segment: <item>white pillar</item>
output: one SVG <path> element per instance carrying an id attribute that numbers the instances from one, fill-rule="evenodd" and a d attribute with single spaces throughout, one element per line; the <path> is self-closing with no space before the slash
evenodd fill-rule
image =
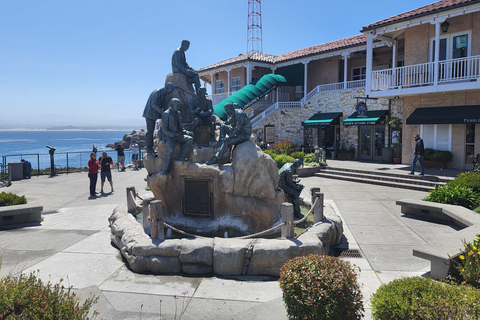
<path id="1" fill-rule="evenodd" d="M 347 89 L 347 81 L 348 69 L 348 65 L 349 53 L 343 53 L 342 56 L 344 60 L 344 89 Z"/>
<path id="2" fill-rule="evenodd" d="M 396 53 L 397 45 L 397 40 L 393 39 L 392 44 L 392 77 L 391 82 L 393 82 L 388 85 L 396 87 L 399 85 L 397 80 L 396 69 L 396 61 L 397 51 Z"/>
<path id="3" fill-rule="evenodd" d="M 309 61 L 304 61 L 304 99 L 306 99 L 307 93 L 307 87 L 308 71 L 308 65 Z"/>
<path id="4" fill-rule="evenodd" d="M 434 67 L 434 86 L 437 86 L 439 77 L 439 61 L 440 53 L 439 55 L 440 47 L 440 21 L 439 21 L 435 23 L 435 48 Z"/>
<path id="5" fill-rule="evenodd" d="M 210 73 L 211 81 L 211 91 L 212 97 L 215 93 L 215 84 L 214 73 Z"/>
<path id="6" fill-rule="evenodd" d="M 366 62 L 366 95 L 369 95 L 371 91 L 371 76 L 372 68 L 373 48 L 373 34 L 369 33 L 367 35 Z"/>
<path id="7" fill-rule="evenodd" d="M 252 81 L 252 64 L 250 63 L 249 62 L 246 66 L 247 70 L 245 71 L 247 71 L 246 75 L 247 77 L 245 86 L 246 85 L 247 85 L 251 83 Z"/>
<path id="8" fill-rule="evenodd" d="M 230 96 L 231 88 L 231 75 L 230 73 L 231 69 L 227 69 L 227 78 L 228 84 L 227 88 L 228 92 L 227 90 L 228 94 L 226 95 Z"/>

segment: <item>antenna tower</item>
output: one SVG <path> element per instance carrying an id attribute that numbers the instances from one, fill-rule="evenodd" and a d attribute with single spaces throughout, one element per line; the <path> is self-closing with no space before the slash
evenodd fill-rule
<path id="1" fill-rule="evenodd" d="M 248 16 L 247 39 L 247 53 L 254 52 L 263 53 L 262 36 L 262 30 L 261 7 L 261 0 L 248 0 Z"/>

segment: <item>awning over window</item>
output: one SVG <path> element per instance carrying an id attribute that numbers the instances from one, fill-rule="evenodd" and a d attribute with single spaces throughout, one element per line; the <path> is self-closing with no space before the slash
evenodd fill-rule
<path id="1" fill-rule="evenodd" d="M 368 110 L 366 114 L 366 117 L 357 117 L 357 112 L 355 112 L 348 118 L 343 121 L 343 125 L 345 126 L 360 125 L 374 125 L 380 122 L 384 115 L 388 113 L 388 110 Z"/>
<path id="2" fill-rule="evenodd" d="M 435 107 L 429 108 L 418 108 L 406 119 L 406 124 L 410 125 L 419 124 L 457 124 L 480 123 L 480 105 L 472 105 L 470 106 Z"/>
<path id="3" fill-rule="evenodd" d="M 330 113 L 320 113 L 314 114 L 314 115 L 304 122 L 304 126 L 327 126 L 333 123 L 338 123 L 341 116 L 342 116 L 342 112 L 334 112 Z"/>

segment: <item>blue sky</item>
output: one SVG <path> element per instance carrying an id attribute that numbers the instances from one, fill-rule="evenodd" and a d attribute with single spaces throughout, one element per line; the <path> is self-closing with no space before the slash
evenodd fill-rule
<path id="1" fill-rule="evenodd" d="M 174 1 L 154 0 L 14 0 L 2 0 L 0 4 L 0 128 L 21 127 L 41 127 L 61 125 L 104 126 L 119 125 L 134 129 L 144 126 L 143 111 L 148 96 L 155 88 L 162 87 L 166 76 L 171 70 L 171 55 L 184 38 L 190 40 L 191 45 L 187 53 L 187 63 L 198 69 L 247 51 L 247 0 L 178 0 Z M 325 1 L 311 0 L 288 1 L 284 0 L 262 0 L 263 53 L 278 54 L 359 34 L 361 26 L 434 2 L 421 0 L 405 0 L 398 2 L 379 0 L 354 1 L 350 0 Z"/>

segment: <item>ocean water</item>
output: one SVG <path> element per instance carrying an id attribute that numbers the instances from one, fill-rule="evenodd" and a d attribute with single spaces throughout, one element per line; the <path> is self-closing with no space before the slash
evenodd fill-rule
<path id="1" fill-rule="evenodd" d="M 122 140 L 123 136 L 132 131 L 112 131 L 108 130 L 104 131 L 53 131 L 49 130 L 37 131 L 10 131 L 0 131 L 0 151 L 1 161 L 10 162 L 17 162 L 23 159 L 30 161 L 34 169 L 38 168 L 42 169 L 50 167 L 50 159 L 49 150 L 46 145 L 56 148 L 54 158 L 55 164 L 65 168 L 67 161 L 67 152 L 68 154 L 68 163 L 69 167 L 82 167 L 86 166 L 94 144 L 98 151 L 106 150 L 113 160 L 117 160 L 116 152 L 104 146 Z"/>

